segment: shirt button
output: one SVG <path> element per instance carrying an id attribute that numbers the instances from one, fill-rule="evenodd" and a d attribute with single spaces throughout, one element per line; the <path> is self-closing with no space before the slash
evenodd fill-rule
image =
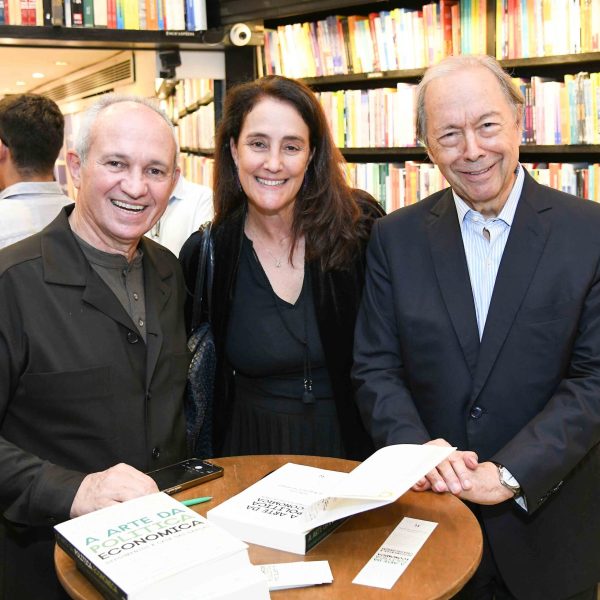
<path id="1" fill-rule="evenodd" d="M 132 331 L 129 331 L 127 334 L 127 340 L 130 344 L 134 344 L 138 342 L 139 338 L 137 334 Z"/>
<path id="2" fill-rule="evenodd" d="M 470 417 L 473 419 L 478 419 L 482 416 L 483 412 L 482 408 L 478 406 L 474 406 L 471 410 L 470 413 Z"/>
<path id="3" fill-rule="evenodd" d="M 145 326 L 144 325 L 144 323 L 143 319 L 140 318 L 138 321 L 138 325 L 141 327 Z"/>
<path id="4" fill-rule="evenodd" d="M 158 459 L 160 456 L 160 449 L 159 447 L 155 447 L 152 451 L 152 456 L 154 459 Z"/>
<path id="5" fill-rule="evenodd" d="M 139 296 L 137 292 L 136 294 L 134 291 L 133 296 L 134 300 L 137 300 L 135 301 L 139 300 Z"/>

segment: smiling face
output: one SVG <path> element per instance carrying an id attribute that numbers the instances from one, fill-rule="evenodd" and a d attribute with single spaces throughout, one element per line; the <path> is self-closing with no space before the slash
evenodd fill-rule
<path id="1" fill-rule="evenodd" d="M 258 102 L 246 116 L 237 142 L 230 140 L 232 156 L 237 167 L 241 186 L 248 199 L 250 209 L 265 215 L 286 214 L 291 215 L 293 204 L 302 185 L 311 156 L 308 127 L 293 104 L 267 97 Z"/>
<path id="2" fill-rule="evenodd" d="M 89 151 L 84 164 L 74 151 L 70 151 L 68 157 L 69 168 L 78 194 L 76 204 L 70 220 L 73 230 L 88 243 L 105 252 L 126 254 L 129 258 L 133 253 L 141 237 L 155 224 L 165 210 L 179 172 L 175 167 L 176 145 L 171 131 L 163 119 L 148 106 L 132 102 L 121 102 L 109 106 L 101 111 L 92 127 Z"/>
<path id="3" fill-rule="evenodd" d="M 509 103 L 494 75 L 483 67 L 470 67 L 433 79 L 426 88 L 425 105 L 427 132 L 427 150 L 431 159 L 438 167 L 456 193 L 472 208 L 487 216 L 497 215 L 503 207 L 514 184 L 521 137 L 521 116 Z"/>

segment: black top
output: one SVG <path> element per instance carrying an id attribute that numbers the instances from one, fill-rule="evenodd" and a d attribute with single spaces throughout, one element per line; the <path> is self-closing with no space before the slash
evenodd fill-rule
<path id="1" fill-rule="evenodd" d="M 320 338 L 331 383 L 337 418 L 341 432 L 346 458 L 361 460 L 373 452 L 373 444 L 363 425 L 354 400 L 350 374 L 354 327 L 364 280 L 365 252 L 366 240 L 363 240 L 351 263 L 346 269 L 324 271 L 317 260 L 305 264 L 305 272 L 310 272 L 312 296 Z M 215 378 L 213 435 L 214 456 L 223 456 L 225 438 L 230 432 L 236 399 L 237 377 L 226 356 L 225 347 L 230 326 L 231 314 L 243 244 L 246 207 L 241 208 L 213 226 L 212 232 L 215 262 L 211 308 L 211 322 L 217 356 L 217 366 Z M 196 231 L 183 246 L 180 256 L 189 293 L 186 309 L 186 321 L 190 324 L 202 233 Z M 355 189 L 354 193 L 361 209 L 363 226 L 369 231 L 374 220 L 383 214 L 380 206 L 364 192 Z M 317 401 L 315 406 L 322 406 L 322 402 Z"/>
<path id="2" fill-rule="evenodd" d="M 244 236 L 231 313 L 231 317 L 226 340 L 226 353 L 227 359 L 239 375 L 249 378 L 263 393 L 292 398 L 301 398 L 303 390 L 305 350 L 303 341 L 308 338 L 308 344 L 314 392 L 316 397 L 332 397 L 332 392 L 318 329 L 309 274 L 307 269 L 300 295 L 295 304 L 290 304 L 276 295 L 253 249 L 252 242 Z"/>
<path id="3" fill-rule="evenodd" d="M 345 455 L 337 413 L 317 324 L 310 275 L 306 268 L 302 289 L 296 303 L 290 304 L 276 295 L 253 249 L 252 243 L 244 234 L 225 348 L 226 356 L 234 371 L 234 404 L 223 450 L 225 455 L 264 454 L 303 454 L 341 457 Z M 306 378 L 312 379 L 310 401 L 306 402 Z"/>

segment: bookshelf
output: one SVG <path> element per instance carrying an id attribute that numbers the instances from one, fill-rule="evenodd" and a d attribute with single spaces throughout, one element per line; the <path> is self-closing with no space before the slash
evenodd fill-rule
<path id="1" fill-rule="evenodd" d="M 416 84 L 427 66 L 449 53 L 443 43 L 459 46 L 452 36 L 452 17 L 458 14 L 461 32 L 465 30 L 464 6 L 479 4 L 478 24 L 470 29 L 486 30 L 485 40 L 470 48 L 496 56 L 513 77 L 527 80 L 538 77 L 541 82 L 555 80 L 558 86 L 565 86 L 565 79 L 583 72 L 600 73 L 600 0 L 581 0 L 581 14 L 573 16 L 575 2 L 569 3 L 568 15 L 559 6 L 567 3 L 536 0 L 521 4 L 523 11 L 516 17 L 509 0 L 472 0 L 455 9 L 450 19 L 439 19 L 438 38 L 428 37 L 426 25 L 421 24 L 422 46 L 409 63 L 400 63 L 405 46 L 399 47 L 395 39 L 404 39 L 394 30 L 396 55 L 374 64 L 372 55 L 365 61 L 370 68 L 365 70 L 361 60 L 356 59 L 357 53 L 382 55 L 382 47 L 390 43 L 383 22 L 393 10 L 401 12 L 404 25 L 407 13 L 412 13 L 412 20 L 425 3 L 411 0 L 362 3 L 340 1 L 333 8 L 322 6 L 311 11 L 301 1 L 293 15 L 289 10 L 281 18 L 271 15 L 265 19 L 265 45 L 256 56 L 258 74 L 279 73 L 300 78 L 319 95 L 346 93 L 352 99 L 356 90 L 394 89 L 400 84 Z M 529 165 L 541 181 L 561 186 L 568 191 L 582 195 L 584 187 L 592 199 L 600 200 L 600 181 L 597 174 L 600 145 L 600 92 L 597 79 L 593 89 L 594 125 L 583 140 L 580 135 L 567 140 L 563 124 L 562 138 L 550 144 L 543 135 L 521 146 L 521 161 Z M 432 191 L 429 180 L 443 184 L 441 179 L 432 176 L 424 149 L 412 141 L 399 147 L 387 144 L 361 144 L 335 139 L 348 162 L 353 183 L 373 182 L 369 190 L 377 197 L 390 196 L 390 186 L 381 180 L 402 164 L 405 190 L 409 169 L 416 182 L 416 198 L 424 197 L 418 190 Z M 348 129 L 354 109 L 352 103 L 338 98 L 334 103 L 340 113 L 329 116 L 334 136 Z M 551 25 L 543 23 L 544 35 L 537 48 L 547 55 L 536 56 L 531 52 L 537 39 L 533 23 L 539 23 L 542 4 L 555 19 Z M 370 23 L 372 49 L 357 45 L 357 39 L 365 41 L 352 15 Z M 372 109 L 369 103 L 368 114 L 354 121 L 371 127 Z M 561 24 L 568 23 L 568 45 L 564 40 Z M 581 41 L 575 39 L 576 28 L 572 23 L 580 23 Z M 525 12 L 536 6 L 535 20 Z M 466 53 L 463 39 L 460 44 L 460 53 Z M 581 183 L 581 189 L 571 187 L 574 181 Z M 457 4 L 449 1 L 444 3 L 447 9 Z M 375 14 L 382 22 L 375 27 Z M 562 51 L 560 55 L 550 54 L 558 48 Z M 571 110 L 571 118 L 578 111 L 578 107 Z M 302 57 L 294 64 L 293 55 Z M 412 109 L 407 104 L 405 114 Z M 555 36 L 563 37 L 554 43 Z M 293 64 L 291 71 L 284 67 Z"/>
<path id="2" fill-rule="evenodd" d="M 40 0 L 0 0 L 0 25 L 29 27 L 36 29 L 43 27 L 59 27 L 65 29 L 106 29 L 114 31 L 119 30 L 188 32 L 192 35 L 196 32 L 207 30 L 207 13 L 205 0 Z M 33 31 L 29 35 L 36 36 Z"/>
<path id="3" fill-rule="evenodd" d="M 176 81 L 163 80 L 157 91 L 162 107 L 175 125 L 181 153 L 181 166 L 183 175 L 190 181 L 212 187 L 213 177 L 213 163 L 215 124 L 221 117 L 224 88 L 224 81 L 202 78 L 188 78 Z"/>

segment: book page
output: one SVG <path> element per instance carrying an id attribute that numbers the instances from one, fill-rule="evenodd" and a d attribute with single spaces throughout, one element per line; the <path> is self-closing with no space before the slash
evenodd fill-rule
<path id="1" fill-rule="evenodd" d="M 377 451 L 331 487 L 328 496 L 314 505 L 303 525 L 310 529 L 329 522 L 394 502 L 421 478 L 451 454 L 456 448 L 443 446 L 402 444 L 385 447 Z"/>

